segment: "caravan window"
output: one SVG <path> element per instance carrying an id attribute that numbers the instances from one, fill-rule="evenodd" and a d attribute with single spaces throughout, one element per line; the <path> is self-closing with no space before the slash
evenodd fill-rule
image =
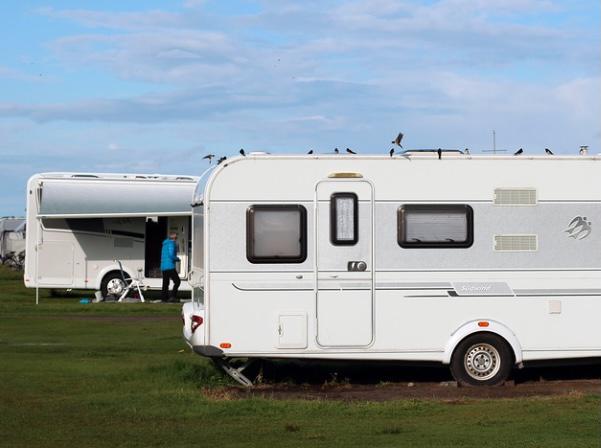
<path id="1" fill-rule="evenodd" d="M 247 259 L 252 263 L 302 263 L 306 258 L 307 233 L 306 226 L 306 209 L 299 205 L 253 205 L 247 209 Z"/>
<path id="2" fill-rule="evenodd" d="M 356 194 L 352 193 L 335 193 L 331 196 L 330 207 L 330 238 L 333 245 L 353 245 L 357 243 L 358 239 L 358 199 Z"/>
<path id="3" fill-rule="evenodd" d="M 402 205 L 398 212 L 398 244 L 404 248 L 466 248 L 471 246 L 473 242 L 473 209 L 467 205 L 424 204 Z"/>

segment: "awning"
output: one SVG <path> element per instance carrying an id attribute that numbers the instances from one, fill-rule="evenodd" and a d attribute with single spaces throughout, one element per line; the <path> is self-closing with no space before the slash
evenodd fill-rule
<path id="1" fill-rule="evenodd" d="M 126 181 L 109 179 L 43 179 L 41 183 L 41 191 L 38 217 L 45 218 L 139 216 L 162 216 L 185 215 L 191 214 L 191 203 L 195 186 L 195 181 L 172 181 L 130 180 Z"/>

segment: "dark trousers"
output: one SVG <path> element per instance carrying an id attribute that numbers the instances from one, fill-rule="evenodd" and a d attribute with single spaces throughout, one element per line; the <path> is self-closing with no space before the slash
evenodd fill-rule
<path id="1" fill-rule="evenodd" d="M 174 285 L 171 296 L 174 300 L 177 296 L 177 292 L 181 282 L 178 274 L 175 269 L 166 270 L 162 271 L 162 301 L 169 301 L 169 281 L 172 280 Z"/>

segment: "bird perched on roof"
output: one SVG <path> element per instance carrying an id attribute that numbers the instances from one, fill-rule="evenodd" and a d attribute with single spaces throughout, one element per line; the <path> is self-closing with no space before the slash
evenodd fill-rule
<path id="1" fill-rule="evenodd" d="M 213 154 L 209 154 L 205 155 L 202 159 L 205 160 L 205 159 L 209 161 L 210 165 L 212 163 L 212 159 L 216 156 Z"/>
<path id="2" fill-rule="evenodd" d="M 339 154 L 339 150 L 336 146 L 336 148 L 334 148 L 334 152 L 335 154 Z"/>
<path id="3" fill-rule="evenodd" d="M 315 152 L 311 149 L 312 150 L 309 150 L 307 154 L 311 155 L 312 154 Z"/>
<path id="4" fill-rule="evenodd" d="M 400 132 L 397 136 L 396 139 L 391 142 L 393 144 L 395 144 L 401 148 L 403 148 L 401 144 L 401 142 L 403 138 L 404 134 Z"/>
<path id="5" fill-rule="evenodd" d="M 521 155 L 523 152 L 523 148 L 521 148 L 515 152 L 514 155 Z"/>
<path id="6" fill-rule="evenodd" d="M 356 154 L 356 152 L 355 152 L 349 148 L 347 146 L 346 151 L 347 153 L 352 154 Z"/>
<path id="7" fill-rule="evenodd" d="M 392 147 L 389 152 L 390 157 L 393 157 L 395 150 L 395 149 L 396 148 Z"/>
<path id="8" fill-rule="evenodd" d="M 225 161 L 228 158 L 225 156 L 222 157 L 217 160 L 217 163 L 218 165 Z"/>
<path id="9" fill-rule="evenodd" d="M 440 148 L 438 148 L 437 152 L 438 156 L 439 161 L 442 157 L 442 149 Z"/>
<path id="10" fill-rule="evenodd" d="M 241 148 L 239 152 L 242 156 L 246 156 L 246 154 L 244 150 L 244 149 Z"/>
<path id="11" fill-rule="evenodd" d="M 465 148 L 464 150 L 464 154 L 469 155 L 470 155 L 470 153 L 469 148 Z"/>
<path id="12" fill-rule="evenodd" d="M 549 148 L 545 148 L 545 153 L 548 155 L 554 155 L 554 154 Z"/>

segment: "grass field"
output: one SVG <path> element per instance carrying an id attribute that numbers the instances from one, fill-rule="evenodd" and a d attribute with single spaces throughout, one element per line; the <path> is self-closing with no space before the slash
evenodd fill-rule
<path id="1" fill-rule="evenodd" d="M 314 446 L 461 447 L 599 447 L 601 428 L 599 396 L 578 395 L 547 398 L 449 401 L 407 400 L 381 402 L 293 401 L 258 399 L 229 400 L 226 395 L 202 393 L 206 387 L 216 389 L 229 382 L 205 360 L 189 352 L 181 339 L 180 305 L 108 304 L 79 305 L 77 298 L 64 299 L 42 296 L 41 304 L 36 307 L 33 292 L 24 289 L 19 275 L 0 268 L 0 447 L 50 446 L 54 447 L 245 446 L 274 447 Z"/>

